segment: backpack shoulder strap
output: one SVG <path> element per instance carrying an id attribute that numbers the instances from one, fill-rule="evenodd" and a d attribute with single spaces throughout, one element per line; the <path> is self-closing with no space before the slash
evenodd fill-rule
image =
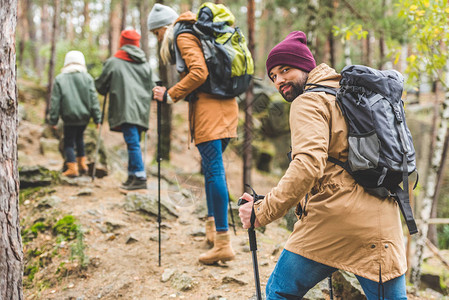
<path id="1" fill-rule="evenodd" d="M 306 92 L 323 92 L 336 96 L 339 89 L 331 87 L 318 84 L 309 83 L 309 84 L 304 85 L 307 87 L 312 87 L 305 90 L 303 91 Z"/>

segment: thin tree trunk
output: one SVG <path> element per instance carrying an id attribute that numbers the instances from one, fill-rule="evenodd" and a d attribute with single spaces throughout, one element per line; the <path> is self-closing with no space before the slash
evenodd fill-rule
<path id="1" fill-rule="evenodd" d="M 89 8 L 89 4 L 90 0 L 84 0 L 83 12 L 83 16 L 84 20 L 83 23 L 81 36 L 83 39 L 88 38 L 90 44 L 92 41 L 92 35 L 90 29 L 90 21 Z"/>
<path id="2" fill-rule="evenodd" d="M 312 52 L 316 55 L 318 51 L 317 43 L 317 39 L 316 35 L 317 31 L 317 20 L 319 8 L 319 1 L 317 0 L 309 0 L 308 3 L 307 10 L 307 14 L 308 18 L 306 22 L 307 26 L 307 42 L 308 46 Z"/>
<path id="3" fill-rule="evenodd" d="M 50 102 L 53 85 L 54 73 L 54 69 L 56 53 L 56 39 L 58 26 L 59 14 L 59 1 L 61 0 L 54 0 L 54 11 L 52 31 L 51 42 L 51 47 L 48 78 L 47 94 L 46 105 L 45 115 L 46 121 L 50 108 Z"/>
<path id="4" fill-rule="evenodd" d="M 149 41 L 148 37 L 149 33 L 147 23 L 147 19 L 150 10 L 149 1 L 145 0 L 141 0 L 139 3 L 140 20 L 141 34 L 141 39 L 140 41 L 141 47 L 145 54 L 147 59 L 148 59 L 150 54 L 149 45 Z"/>
<path id="5" fill-rule="evenodd" d="M 118 49 L 119 44 L 120 28 L 121 24 L 119 21 L 120 6 L 118 1 L 114 0 L 111 0 L 110 6 L 109 29 L 108 34 L 108 38 L 109 42 L 108 47 L 109 56 L 112 56 Z"/>
<path id="6" fill-rule="evenodd" d="M 161 108 L 162 108 L 161 137 L 161 155 L 162 159 L 168 161 L 170 160 L 171 140 L 171 130 L 172 110 L 172 106 L 166 103 L 162 103 Z M 162 62 L 160 55 L 160 43 L 158 43 L 158 47 L 159 69 L 159 76 L 164 85 L 168 88 L 175 84 L 172 82 L 173 76 L 171 76 L 173 69 L 169 70 L 170 66 L 165 66 Z M 163 0 L 159 0 L 155 3 L 165 4 Z"/>
<path id="7" fill-rule="evenodd" d="M 34 15 L 33 2 L 32 0 L 26 0 L 27 4 L 26 3 L 27 12 L 26 10 L 27 17 L 29 40 L 30 49 L 30 53 L 32 57 L 33 70 L 40 76 L 41 72 L 41 68 L 39 66 L 39 56 L 37 44 L 36 31 L 36 27 L 33 19 Z"/>
<path id="8" fill-rule="evenodd" d="M 17 150 L 18 103 L 17 98 L 15 44 L 15 30 L 17 22 L 17 0 L 0 0 L 0 47 L 0 94 L 0 208 L 0 299 L 15 300 L 23 300 L 22 283 L 23 255 L 20 231 L 19 204 L 18 198 L 19 188 Z"/>
<path id="9" fill-rule="evenodd" d="M 440 194 L 442 184 L 443 184 L 446 167 L 446 162 L 449 143 L 449 130 L 446 135 L 443 150 L 441 165 L 441 167 L 438 173 L 438 177 L 437 184 L 435 191 L 435 195 L 433 200 L 431 212 L 431 218 L 436 218 L 437 216 L 438 201 Z M 434 245 L 438 245 L 438 240 L 437 233 L 436 224 L 429 224 L 428 238 Z"/>
<path id="10" fill-rule="evenodd" d="M 252 106 L 254 97 L 253 88 L 253 83 L 251 83 L 246 93 L 245 102 L 245 118 L 244 135 L 243 158 L 243 186 L 244 190 L 249 191 L 245 184 L 251 185 L 252 180 L 251 175 L 253 160 L 252 151 L 253 129 Z M 248 0 L 247 5 L 247 13 L 248 35 L 248 48 L 252 56 L 254 57 L 255 49 L 254 38 L 255 16 L 255 0 Z"/>
<path id="11" fill-rule="evenodd" d="M 440 170 L 443 156 L 443 149 L 446 136 L 448 132 L 449 110 L 449 89 L 446 88 L 446 93 L 445 98 L 441 112 L 440 122 L 437 134 L 436 142 L 432 154 L 432 160 L 428 172 L 427 181 L 425 185 L 425 193 L 423 201 L 422 199 L 422 204 L 420 216 L 421 222 L 420 228 L 416 242 L 415 251 L 415 262 L 412 268 L 410 282 L 418 287 L 420 283 L 421 271 L 421 267 L 423 260 L 423 254 L 428 232 L 428 220 L 431 214 L 432 203 L 435 196 L 438 177 L 438 174 Z M 449 87 L 449 76 L 446 76 L 446 87 Z M 446 66 L 449 67 L 449 59 Z"/>
<path id="12" fill-rule="evenodd" d="M 351 54 L 351 49 L 349 43 L 349 41 L 345 40 L 344 45 L 344 53 L 345 65 L 352 65 Z"/>
<path id="13" fill-rule="evenodd" d="M 22 66 L 24 65 L 24 61 L 23 57 L 24 57 L 25 46 L 29 39 L 29 34 L 27 14 L 27 6 L 28 2 L 26 1 L 20 1 L 22 2 L 18 2 L 18 35 L 20 38 L 18 45 L 19 45 L 18 56 L 17 54 L 18 59 L 18 63 L 21 67 Z"/>
<path id="14" fill-rule="evenodd" d="M 49 11 L 48 1 L 43 1 L 42 5 L 41 20 L 41 28 L 42 36 L 41 40 L 42 44 L 46 44 L 50 42 L 49 34 L 50 30 Z"/>
<path id="15" fill-rule="evenodd" d="M 126 27 L 127 23 L 126 20 L 128 12 L 128 0 L 122 0 L 121 3 L 122 10 L 121 19 L 121 23 L 120 30 L 123 31 Z"/>

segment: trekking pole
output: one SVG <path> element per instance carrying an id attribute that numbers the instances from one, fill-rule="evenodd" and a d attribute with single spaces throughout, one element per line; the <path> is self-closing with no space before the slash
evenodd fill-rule
<path id="1" fill-rule="evenodd" d="M 250 250 L 252 253 L 253 266 L 255 283 L 256 293 L 256 300 L 262 300 L 260 284 L 258 265 L 257 258 L 257 244 L 254 224 L 255 222 L 254 202 L 263 198 L 265 196 L 257 195 L 253 188 L 247 184 L 244 184 L 252 190 L 253 194 L 253 206 L 250 219 L 250 228 L 248 228 L 248 233 L 250 246 Z M 243 205 L 249 201 L 240 198 L 238 202 L 238 206 Z"/>
<path id="2" fill-rule="evenodd" d="M 227 181 L 225 177 L 226 183 L 226 188 L 228 192 L 228 201 L 230 213 L 231 219 L 232 224 L 231 225 L 233 228 L 234 234 L 237 235 L 236 232 L 235 224 L 233 214 L 231 203 L 231 199 L 228 186 L 227 185 Z"/>
<path id="3" fill-rule="evenodd" d="M 101 133 L 104 120 L 106 104 L 107 100 L 107 92 L 104 97 L 104 101 L 102 109 L 101 117 L 98 135 L 95 152 L 94 156 L 94 160 L 92 172 L 92 182 L 94 181 L 95 177 L 96 169 L 96 165 L 99 152 L 101 137 Z"/>
<path id="4" fill-rule="evenodd" d="M 236 232 L 235 224 L 233 214 L 231 203 L 231 197 L 229 195 L 229 189 L 228 191 L 228 200 L 230 213 L 231 219 L 232 224 L 231 224 L 233 228 L 234 234 L 237 235 Z"/>
<path id="5" fill-rule="evenodd" d="M 144 170 L 146 165 L 147 151 L 147 145 L 148 139 L 147 137 L 148 131 L 145 131 L 144 136 L 144 145 L 143 154 L 143 158 Z"/>
<path id="6" fill-rule="evenodd" d="M 161 185 L 161 159 L 162 161 L 161 154 L 161 110 L 162 106 L 160 101 L 157 101 L 157 130 L 158 140 L 157 151 L 158 173 L 158 220 L 157 218 L 158 224 L 158 258 L 159 266 L 161 266 L 161 199 L 160 195 Z M 155 83 L 159 86 L 162 86 L 162 81 L 158 81 Z"/>
<path id="7" fill-rule="evenodd" d="M 328 277 L 329 291 L 330 300 L 333 300 L 333 292 L 332 279 L 332 275 L 331 275 Z"/>

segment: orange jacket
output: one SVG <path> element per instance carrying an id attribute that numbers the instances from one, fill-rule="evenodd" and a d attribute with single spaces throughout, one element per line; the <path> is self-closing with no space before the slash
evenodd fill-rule
<path id="1" fill-rule="evenodd" d="M 225 138 L 232 138 L 237 136 L 238 112 L 238 106 L 235 98 L 223 99 L 210 94 L 199 92 L 197 95 L 197 100 L 189 103 L 191 112 L 189 119 L 191 129 L 194 133 L 195 145 L 208 141 Z M 170 97 L 176 102 L 184 98 L 195 90 L 205 82 L 209 73 L 206 64 L 199 39 L 190 33 L 182 33 L 178 37 L 176 42 L 181 55 L 185 62 L 189 72 L 181 74 L 182 79 L 175 85 L 168 90 Z M 176 22 L 182 21 L 195 22 L 196 16 L 191 12 L 187 12 L 180 15 Z"/>

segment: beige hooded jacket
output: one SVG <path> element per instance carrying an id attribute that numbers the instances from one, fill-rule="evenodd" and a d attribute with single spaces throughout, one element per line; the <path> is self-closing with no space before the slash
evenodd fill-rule
<path id="1" fill-rule="evenodd" d="M 326 265 L 351 272 L 368 279 L 379 282 L 380 274 L 383 282 L 393 279 L 405 273 L 407 268 L 402 229 L 398 205 L 393 199 L 381 199 L 367 193 L 343 168 L 328 161 L 328 155 L 346 162 L 348 156 L 347 125 L 334 97 L 323 92 L 302 94 L 291 103 L 290 118 L 292 153 L 293 160 L 278 185 L 267 194 L 264 200 L 255 203 L 255 212 L 260 225 L 265 225 L 285 215 L 289 209 L 298 205 L 305 206 L 305 213 L 295 225 L 294 229 L 285 246 L 286 250 Z M 312 83 L 335 87 L 339 86 L 340 75 L 324 63 L 309 72 L 307 83 Z M 307 204 L 305 198 L 308 193 Z"/>

